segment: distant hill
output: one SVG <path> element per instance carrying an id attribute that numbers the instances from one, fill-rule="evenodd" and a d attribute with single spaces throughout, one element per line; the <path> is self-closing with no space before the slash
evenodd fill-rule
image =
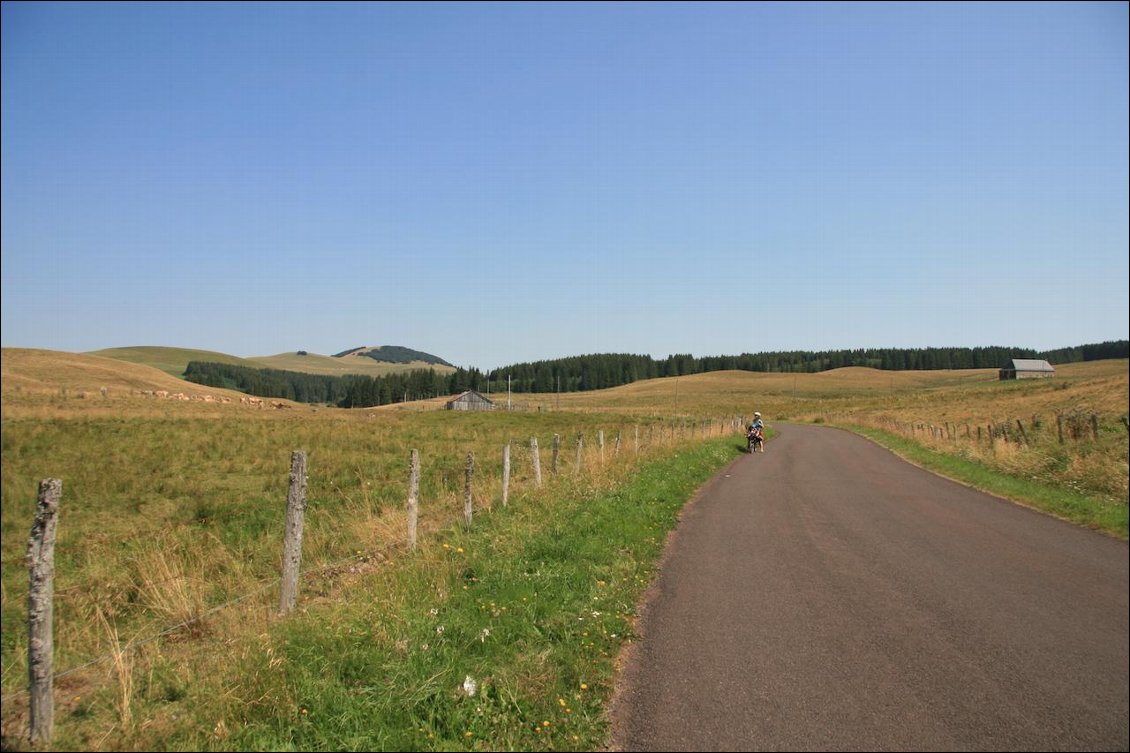
<path id="1" fill-rule="evenodd" d="M 436 356 L 401 346 L 393 346 L 387 345 L 374 347 L 364 346 L 350 349 L 334 355 L 333 358 L 344 358 L 356 356 L 363 356 L 382 363 L 401 364 L 407 364 L 422 363 L 437 366 L 444 366 L 455 368 L 452 364 Z"/>
<path id="2" fill-rule="evenodd" d="M 172 393 L 193 391 L 198 387 L 172 375 L 166 371 L 144 364 L 131 362 L 127 359 L 107 357 L 95 354 L 81 354 L 38 349 L 4 348 L 1 369 L 4 395 L 18 391 L 33 393 L 56 392 L 61 389 L 76 392 L 97 392 L 104 388 L 116 393 L 127 390 L 140 392 L 164 390 Z M 240 393 L 226 390 L 209 390 L 215 394 L 225 394 L 238 400 Z"/>
<path id="3" fill-rule="evenodd" d="M 228 364 L 253 368 L 266 368 L 322 375 L 343 376 L 349 374 L 359 374 L 375 377 L 421 369 L 433 368 L 444 374 L 452 372 L 456 369 L 445 361 L 434 356 L 398 346 L 379 348 L 361 347 L 332 356 L 296 351 L 267 356 L 243 358 L 213 351 L 159 346 L 136 346 L 100 350 L 86 354 L 155 367 L 172 376 L 182 377 L 190 361 Z M 370 353 L 384 354 L 382 359 Z"/>
<path id="4" fill-rule="evenodd" d="M 88 355 L 97 356 L 154 367 L 172 376 L 180 378 L 190 361 L 200 361 L 222 363 L 252 367 L 259 366 L 254 361 L 213 351 L 159 346 L 135 346 L 104 349 L 86 353 Z"/>

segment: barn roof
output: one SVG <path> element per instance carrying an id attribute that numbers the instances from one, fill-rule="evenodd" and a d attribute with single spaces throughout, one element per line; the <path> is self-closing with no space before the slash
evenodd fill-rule
<path id="1" fill-rule="evenodd" d="M 1055 370 L 1048 361 L 1037 359 L 1012 359 L 1005 368 L 1017 371 L 1036 372 L 1054 372 Z"/>
<path id="2" fill-rule="evenodd" d="M 465 400 L 480 400 L 487 403 L 494 404 L 491 400 L 475 390 L 467 390 L 449 401 L 449 403 Z"/>

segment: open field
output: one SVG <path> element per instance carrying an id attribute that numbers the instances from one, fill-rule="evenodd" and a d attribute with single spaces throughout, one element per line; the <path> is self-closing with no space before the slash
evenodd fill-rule
<path id="1" fill-rule="evenodd" d="M 310 353 L 301 356 L 296 352 L 287 352 L 268 356 L 238 357 L 212 351 L 151 346 L 141 346 L 126 348 L 111 348 L 93 352 L 86 355 L 99 356 L 154 367 L 174 377 L 182 375 L 190 361 L 200 361 L 231 364 L 253 368 L 265 368 L 300 372 L 319 375 L 338 376 L 360 374 L 375 377 L 419 369 L 434 369 L 440 373 L 450 373 L 455 370 L 448 366 L 414 362 L 403 364 L 381 362 L 365 356 L 351 353 L 338 358 Z"/>
<path id="2" fill-rule="evenodd" d="M 1126 536 L 1128 371 L 1126 360 L 1060 366 L 1055 380 L 1001 383 L 988 371 L 890 373 L 859 369 L 800 375 L 727 372 L 649 381 L 595 393 L 512 396 L 516 411 L 461 415 L 441 411 L 442 400 L 356 412 L 283 403 L 285 408 L 251 407 L 236 393 L 188 384 L 150 367 L 87 355 L 3 350 L 0 564 L 4 746 L 17 746 L 26 724 L 26 569 L 22 563 L 40 478 L 63 478 L 56 609 L 57 672 L 78 667 L 120 645 L 175 628 L 165 639 L 145 643 L 116 671 L 108 661 L 69 674 L 57 683 L 59 744 L 80 749 L 355 747 L 381 740 L 385 746 L 590 749 L 602 744 L 601 704 L 617 647 L 630 633 L 630 611 L 657 547 L 644 552 L 643 541 L 662 541 L 662 531 L 640 529 L 639 540 L 577 564 L 573 555 L 590 539 L 612 541 L 613 517 L 576 539 L 566 532 L 572 519 L 588 519 L 597 500 L 615 510 L 642 472 L 649 500 L 672 503 L 661 525 L 673 525 L 682 493 L 650 487 L 673 475 L 692 490 L 704 472 L 735 456 L 739 443 L 722 420 L 760 410 L 768 421 L 813 421 L 880 431 L 934 454 L 945 455 L 1122 515 L 1110 532 Z M 526 619 L 536 628 L 508 667 L 485 673 L 493 690 L 480 704 L 496 721 L 478 718 L 428 677 L 459 674 L 461 652 L 486 650 L 485 630 L 500 630 L 502 598 L 464 599 L 495 560 L 520 585 L 536 578 L 567 614 L 544 602 Z M 309 483 L 301 615 L 282 620 L 274 616 L 289 454 L 296 448 L 309 452 Z M 400 679 L 426 696 L 398 695 L 414 730 L 377 730 L 371 738 L 326 739 L 302 712 L 341 716 L 399 672 L 420 672 Z M 415 557 L 405 553 L 403 511 L 408 452 L 421 450 L 421 548 Z M 461 531 L 464 461 L 471 450 L 476 455 L 475 509 L 489 511 L 471 534 Z M 580 607 L 565 592 L 617 606 L 592 608 L 606 617 L 590 635 L 564 629 Z M 511 510 L 500 510 L 501 447 L 512 441 Z M 975 436 L 975 426 L 1014 425 L 1021 419 L 1029 442 Z M 547 716 L 560 699 L 588 718 L 557 734 L 563 715 Z M 1056 416 L 1083 416 L 1082 431 L 1059 444 Z M 538 437 L 545 486 L 535 486 L 528 441 Z M 603 680 L 582 691 L 576 668 L 581 656 Z M 527 726 L 516 739 L 481 737 L 518 719 Z M 155 397 L 161 391 L 232 398 L 231 403 Z M 533 593 L 523 586 L 510 593 L 510 612 L 527 609 Z M 401 642 L 445 646 L 446 658 L 424 657 Z M 563 437 L 559 474 L 550 471 L 553 434 Z M 352 657 L 344 679 L 330 667 L 336 654 Z M 575 472 L 575 436 L 584 436 L 582 471 Z M 566 569 L 598 562 L 600 574 L 590 577 Z M 461 643 L 444 643 L 435 628 L 461 632 Z M 319 678 L 332 676 L 336 697 L 320 694 Z M 358 640 L 384 657 L 354 654 Z M 599 430 L 606 436 L 603 463 L 595 441 Z M 635 454 L 635 426 L 641 426 L 641 453 Z M 1090 416 L 1098 416 L 1099 435 L 1091 435 Z"/>

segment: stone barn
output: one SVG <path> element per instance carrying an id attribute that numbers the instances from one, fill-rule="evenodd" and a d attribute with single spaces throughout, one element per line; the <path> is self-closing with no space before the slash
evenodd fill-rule
<path id="1" fill-rule="evenodd" d="M 999 380 L 1038 378 L 1048 378 L 1054 376 L 1056 370 L 1046 360 L 1026 359 L 1013 359 L 999 371 Z"/>
<path id="2" fill-rule="evenodd" d="M 449 410 L 473 411 L 494 410 L 494 403 L 484 396 L 476 391 L 469 390 L 459 395 L 446 403 L 445 408 Z"/>

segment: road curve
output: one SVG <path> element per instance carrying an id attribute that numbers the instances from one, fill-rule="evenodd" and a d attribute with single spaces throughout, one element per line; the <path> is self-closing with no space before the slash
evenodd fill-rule
<path id="1" fill-rule="evenodd" d="M 639 620 L 640 639 L 626 654 L 612 708 L 613 750 L 1128 750 L 1128 544 L 978 492 L 916 468 L 867 440 L 826 427 L 775 425 L 780 433 L 763 454 L 741 456 L 711 481 L 685 510 Z"/>

